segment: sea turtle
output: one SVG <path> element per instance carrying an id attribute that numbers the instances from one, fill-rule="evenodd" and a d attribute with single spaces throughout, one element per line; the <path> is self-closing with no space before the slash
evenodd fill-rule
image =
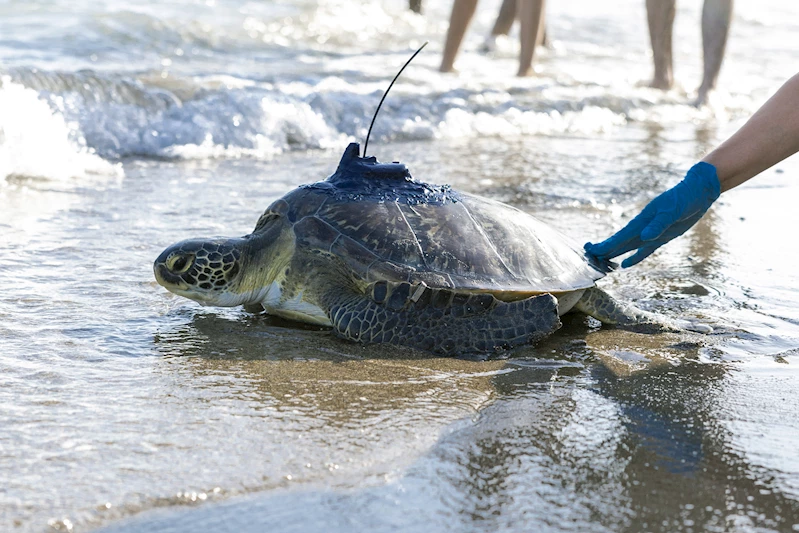
<path id="1" fill-rule="evenodd" d="M 253 307 L 281 317 L 331 327 L 337 336 L 364 343 L 387 343 L 404 345 L 446 355 L 487 353 L 540 340 L 560 327 L 559 315 L 575 308 L 605 323 L 625 325 L 652 324 L 672 328 L 676 323 L 617 301 L 594 285 L 608 270 L 559 233 L 527 213 L 497 201 L 414 180 L 403 163 L 380 164 L 375 157 L 361 157 L 358 143 L 348 145 L 337 169 L 327 180 L 302 186 L 274 202 L 259 219 L 252 233 L 241 238 L 191 239 L 170 246 L 153 263 L 156 280 L 170 291 L 205 305 Z"/>

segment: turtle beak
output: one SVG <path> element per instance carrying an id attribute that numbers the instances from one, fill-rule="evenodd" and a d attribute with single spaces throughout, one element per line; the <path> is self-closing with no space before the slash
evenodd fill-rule
<path id="1" fill-rule="evenodd" d="M 185 291 L 189 289 L 189 285 L 179 276 L 169 271 L 169 270 L 163 262 L 156 260 L 153 267 L 156 281 L 162 286 L 173 292 L 176 290 L 181 291 Z"/>

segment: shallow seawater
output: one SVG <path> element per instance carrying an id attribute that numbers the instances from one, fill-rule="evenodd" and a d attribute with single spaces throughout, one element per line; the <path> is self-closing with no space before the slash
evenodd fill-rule
<path id="1" fill-rule="evenodd" d="M 90 186 L 17 179 L 0 190 L 4 211 L 3 370 L 2 374 L 4 503 L 9 521 L 23 530 L 85 528 L 155 508 L 169 509 L 249 494 L 244 500 L 151 517 L 121 527 L 123 531 L 195 530 L 202 524 L 224 524 L 211 530 L 261 530 L 267 525 L 300 532 L 324 523 L 331 530 L 451 530 L 453 521 L 465 530 L 545 528 L 556 530 L 687 529 L 692 522 L 710 530 L 759 528 L 781 530 L 799 521 L 799 465 L 791 443 L 799 436 L 796 401 L 799 329 L 794 251 L 781 249 L 774 223 L 793 228 L 799 221 L 789 202 L 796 190 L 796 166 L 790 164 L 729 195 L 697 229 L 635 270 L 613 273 L 603 285 L 620 296 L 669 315 L 698 317 L 717 327 L 714 335 L 640 334 L 605 328 L 585 317 L 569 316 L 560 332 L 539 345 L 486 361 L 435 358 L 410 350 L 357 346 L 332 338 L 327 331 L 231 310 L 204 308 L 163 291 L 152 279 L 151 262 L 164 246 L 187 235 L 246 234 L 265 205 L 298 182 L 321 176 L 336 163 L 337 153 L 294 154 L 275 161 L 124 162 L 125 178 Z M 493 186 L 475 184 L 457 173 L 469 154 L 495 153 L 497 140 L 463 144 L 385 144 L 379 149 L 407 162 L 411 170 L 433 168 L 445 180 L 504 199 L 535 213 L 575 238 L 603 236 L 619 221 L 602 199 L 619 194 L 600 172 L 587 190 L 577 178 L 549 184 L 549 177 L 520 175 L 513 162 L 493 172 L 480 155 L 470 156 Z M 632 128 L 619 139 L 579 140 L 582 152 L 601 169 L 637 166 L 645 143 Z M 537 150 L 522 143 L 509 148 L 508 160 L 522 154 L 539 169 L 565 164 L 554 153 L 563 140 L 538 140 Z M 633 212 L 649 193 L 622 193 L 622 213 Z M 674 179 L 673 172 L 653 172 L 645 178 L 664 185 Z M 626 181 L 621 189 L 643 190 Z"/>
<path id="2" fill-rule="evenodd" d="M 456 77 L 435 74 L 448 6 L 434 6 L 421 18 L 388 1 L 357 5 L 359 17 L 346 16 L 346 2 L 182 2 L 134 7 L 111 0 L 99 3 L 13 2 L 0 5 L 0 513 L 1 531 L 415 531 L 799 531 L 799 305 L 799 254 L 789 234 L 798 226 L 799 160 L 792 158 L 723 197 L 694 229 L 634 269 L 611 273 L 600 285 L 622 298 L 671 317 L 693 317 L 714 326 L 714 334 L 643 334 L 609 328 L 581 315 L 565 316 L 563 328 L 541 344 L 482 360 L 439 358 L 411 350 L 380 346 L 363 347 L 335 339 L 325 330 L 232 309 L 206 308 L 166 292 L 153 279 L 152 262 L 165 246 L 187 237 L 248 234 L 265 207 L 292 188 L 330 175 L 348 141 L 361 140 L 380 90 L 416 40 L 432 41 L 389 98 L 369 148 L 381 161 L 401 160 L 420 179 L 483 194 L 529 211 L 578 242 L 605 238 L 728 134 L 796 68 L 791 45 L 796 9 L 780 2 L 738 2 L 730 49 L 714 104 L 700 111 L 686 104 L 698 76 L 698 7 L 680 6 L 677 51 L 679 89 L 663 94 L 635 85 L 649 74 L 642 1 L 618 0 L 618 13 L 605 13 L 590 2 L 549 6 L 553 48 L 542 52 L 537 78 L 515 80 L 513 39 L 506 40 L 493 60 L 475 52 L 497 6 L 482 5 Z"/>

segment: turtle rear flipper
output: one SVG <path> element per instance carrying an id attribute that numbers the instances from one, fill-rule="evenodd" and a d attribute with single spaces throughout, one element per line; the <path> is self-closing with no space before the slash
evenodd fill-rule
<path id="1" fill-rule="evenodd" d="M 535 342 L 549 335 L 560 327 L 557 309 L 557 301 L 552 295 L 546 294 L 513 302 L 503 302 L 488 293 L 469 293 L 443 289 L 433 289 L 424 284 L 394 283 L 379 281 L 368 286 L 365 294 L 335 290 L 327 294 L 329 314 L 335 333 L 340 337 L 364 343 L 388 343 L 407 346 L 443 355 L 462 355 L 493 352 Z"/>
<path id="2" fill-rule="evenodd" d="M 712 327 L 694 320 L 674 319 L 639 309 L 632 305 L 620 302 L 607 293 L 596 287 L 592 287 L 585 290 L 579 301 L 575 304 L 574 309 L 589 315 L 606 324 L 616 325 L 630 329 L 653 329 L 661 331 L 692 331 L 707 334 L 713 331 Z"/>

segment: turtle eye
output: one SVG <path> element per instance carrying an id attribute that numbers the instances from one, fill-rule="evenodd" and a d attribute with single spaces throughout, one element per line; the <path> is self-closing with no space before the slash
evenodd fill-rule
<path id="1" fill-rule="evenodd" d="M 175 273 L 182 273 L 186 271 L 190 267 L 193 260 L 193 254 L 176 254 L 168 259 L 166 265 L 168 269 Z"/>

